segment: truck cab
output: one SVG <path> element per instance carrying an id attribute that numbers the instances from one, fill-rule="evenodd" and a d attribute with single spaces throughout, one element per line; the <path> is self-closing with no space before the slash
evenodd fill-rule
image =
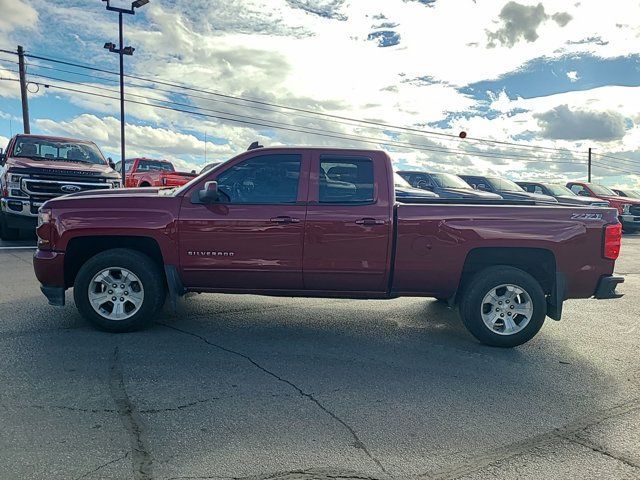
<path id="1" fill-rule="evenodd" d="M 18 238 L 22 232 L 35 232 L 38 210 L 47 200 L 71 193 L 89 190 L 103 190 L 121 187 L 119 177 L 97 146 L 92 142 L 68 138 L 23 134 L 15 136 L 10 140 L 5 153 L 0 156 L 0 238 L 7 240 Z"/>

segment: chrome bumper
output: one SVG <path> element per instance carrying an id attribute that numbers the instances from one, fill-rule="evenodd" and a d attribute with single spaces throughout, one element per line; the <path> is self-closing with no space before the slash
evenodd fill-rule
<path id="1" fill-rule="evenodd" d="M 31 206 L 38 208 L 44 203 L 40 202 L 32 202 L 28 200 L 13 198 L 0 198 L 0 208 L 3 213 L 28 217 L 37 218 L 38 214 L 31 211 Z"/>

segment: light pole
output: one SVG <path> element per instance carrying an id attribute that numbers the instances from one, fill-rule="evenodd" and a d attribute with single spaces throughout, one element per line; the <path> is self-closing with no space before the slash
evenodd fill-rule
<path id="1" fill-rule="evenodd" d="M 109 42 L 104 44 L 104 48 L 119 55 L 120 96 L 121 124 L 121 165 L 122 187 L 126 187 L 125 180 L 125 111 L 124 88 L 124 55 L 132 55 L 135 49 L 131 46 L 123 47 L 123 14 L 135 14 L 135 9 L 139 8 L 149 3 L 149 0 L 136 0 L 131 3 L 131 9 L 115 7 L 110 4 L 111 0 L 102 0 L 106 5 L 106 10 L 118 12 L 119 16 L 119 45 L 116 49 L 116 44 Z"/>

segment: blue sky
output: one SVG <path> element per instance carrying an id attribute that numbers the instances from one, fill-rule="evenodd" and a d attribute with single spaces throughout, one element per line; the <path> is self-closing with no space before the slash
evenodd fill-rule
<path id="1" fill-rule="evenodd" d="M 613 6 L 596 1 L 352 0 L 152 0 L 133 17 L 126 17 L 125 42 L 137 48 L 133 57 L 126 59 L 128 73 L 228 95 L 330 114 L 428 130 L 428 135 L 307 115 L 152 83 L 130 81 L 126 89 L 139 104 L 127 104 L 128 153 L 172 159 L 180 168 L 200 168 L 206 161 L 229 158 L 257 139 L 266 144 L 315 144 L 381 148 L 377 145 L 356 141 L 364 137 L 385 143 L 397 166 L 455 172 L 490 172 L 514 178 L 540 178 L 557 181 L 584 178 L 587 148 L 594 148 L 598 181 L 608 184 L 640 186 L 640 114 L 636 106 L 640 103 L 640 5 L 635 1 L 618 0 Z M 102 48 L 104 42 L 117 39 L 117 15 L 107 12 L 101 0 L 0 0 L 0 47 L 12 51 L 20 43 L 32 54 L 117 71 L 117 57 Z M 117 100 L 64 90 L 60 87 L 117 97 L 117 77 L 30 58 L 29 71 L 32 131 L 93 139 L 108 155 L 119 158 L 119 112 Z M 20 101 L 16 83 L 14 56 L 0 53 L 0 131 L 0 143 L 21 129 Z M 194 111 L 263 123 L 286 125 L 289 130 L 245 124 L 157 108 L 152 103 Z M 470 138 L 519 143 L 515 146 L 432 135 L 437 132 L 455 135 L 464 129 Z M 348 139 L 327 138 L 311 132 L 328 132 Z"/>

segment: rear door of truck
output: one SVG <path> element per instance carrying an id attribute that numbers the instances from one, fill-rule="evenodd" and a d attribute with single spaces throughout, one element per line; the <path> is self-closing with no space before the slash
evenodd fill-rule
<path id="1" fill-rule="evenodd" d="M 385 153 L 368 151 L 359 152 L 329 151 L 312 151 L 303 261 L 304 288 L 313 291 L 339 291 L 343 294 L 369 292 L 380 293 L 387 291 L 392 243 L 394 194 L 390 161 Z"/>

